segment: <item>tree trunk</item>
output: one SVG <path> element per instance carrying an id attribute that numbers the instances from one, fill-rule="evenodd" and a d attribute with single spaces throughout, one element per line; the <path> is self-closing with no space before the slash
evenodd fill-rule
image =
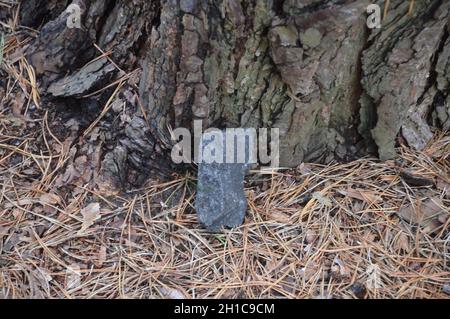
<path id="1" fill-rule="evenodd" d="M 169 157 L 171 147 L 170 130 L 177 127 L 191 128 L 194 119 L 202 119 L 205 127 L 275 127 L 280 129 L 280 165 L 292 167 L 304 161 L 327 162 L 333 159 L 348 160 L 376 152 L 382 160 L 393 158 L 399 135 L 412 147 L 421 149 L 431 137 L 430 125 L 450 130 L 450 76 L 449 1 L 433 0 L 414 1 L 391 0 L 380 29 L 368 29 L 366 25 L 368 0 L 333 0 L 237 1 L 175 0 L 159 1 L 137 0 L 94 0 L 72 1 L 82 7 L 82 29 L 66 28 L 68 13 L 63 11 L 71 1 L 22 0 L 21 17 L 22 24 L 36 28 L 43 25 L 38 35 L 26 50 L 27 58 L 35 68 L 44 102 L 64 114 L 71 104 L 82 110 L 85 122 L 78 134 L 87 140 L 86 130 L 99 113 L 110 97 L 115 97 L 111 108 L 96 124 L 96 134 L 104 133 L 101 149 L 101 179 L 119 186 L 139 185 L 152 173 L 168 174 L 174 168 Z M 118 79 L 127 79 L 119 94 L 113 95 L 117 85 L 93 94 Z M 105 52 L 112 51 L 110 56 L 85 65 L 101 54 L 94 44 Z M 383 11 L 385 1 L 376 1 Z"/>

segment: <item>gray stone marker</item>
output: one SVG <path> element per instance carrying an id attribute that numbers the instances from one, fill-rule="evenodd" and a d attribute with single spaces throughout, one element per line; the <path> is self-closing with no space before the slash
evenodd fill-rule
<path id="1" fill-rule="evenodd" d="M 224 227 L 236 227 L 242 225 L 247 208 L 247 202 L 244 191 L 244 179 L 247 171 L 255 164 L 256 160 L 250 156 L 250 150 L 256 154 L 256 150 L 249 139 L 244 139 L 249 130 L 242 130 L 233 138 L 234 142 L 234 152 L 235 156 L 234 161 L 227 161 L 226 152 L 230 150 L 230 144 L 227 142 L 227 136 L 224 131 L 216 131 L 216 135 L 213 137 L 207 133 L 203 134 L 201 141 L 198 147 L 202 155 L 199 160 L 198 174 L 197 195 L 195 205 L 198 216 L 200 220 L 209 231 L 219 231 Z M 237 160 L 237 155 L 240 147 L 245 150 L 245 157 L 243 161 Z M 208 150 L 216 149 L 213 157 Z M 228 136 L 228 141 L 230 141 L 230 136 Z M 252 142 L 257 143 L 256 139 Z"/>

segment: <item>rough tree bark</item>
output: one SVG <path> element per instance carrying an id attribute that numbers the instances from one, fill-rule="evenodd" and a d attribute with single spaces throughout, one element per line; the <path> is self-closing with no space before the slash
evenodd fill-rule
<path id="1" fill-rule="evenodd" d="M 116 87 L 88 96 L 131 70 L 138 68 L 117 99 L 126 105 L 126 116 L 118 120 L 112 109 L 97 126 L 107 133 L 102 148 L 101 175 L 116 185 L 138 185 L 154 171 L 168 172 L 172 169 L 168 155 L 171 147 L 170 128 L 191 127 L 194 119 L 202 119 L 205 127 L 279 127 L 281 135 L 281 166 L 295 166 L 304 161 L 326 162 L 333 159 L 346 160 L 377 152 L 382 160 L 394 157 L 397 137 L 401 135 L 411 147 L 421 149 L 431 137 L 431 125 L 450 130 L 450 75 L 449 1 L 433 0 L 415 1 L 411 16 L 409 0 L 391 0 L 388 12 L 380 29 L 369 30 L 366 26 L 366 6 L 374 1 L 384 8 L 384 1 L 354 0 L 266 0 L 262 1 L 252 0 L 175 0 L 159 1 L 137 0 L 87 0 L 73 1 L 82 7 L 82 29 L 68 29 L 66 25 L 67 15 L 64 10 L 72 1 L 27 0 L 21 3 L 21 21 L 23 25 L 41 29 L 39 34 L 26 50 L 27 57 L 36 70 L 42 95 L 50 105 L 59 105 L 58 112 L 64 112 L 64 104 L 74 104 L 87 110 L 92 103 L 104 104 Z M 112 51 L 109 60 L 104 58 L 85 65 L 100 54 L 94 47 L 94 43 L 104 51 Z"/>

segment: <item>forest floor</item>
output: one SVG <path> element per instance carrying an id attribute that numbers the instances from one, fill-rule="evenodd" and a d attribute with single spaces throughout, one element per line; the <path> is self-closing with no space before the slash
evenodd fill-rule
<path id="1" fill-rule="evenodd" d="M 218 233 L 207 232 L 198 222 L 193 206 L 196 181 L 193 173 L 175 175 L 167 182 L 152 180 L 140 189 L 124 192 L 100 190 L 95 183 L 102 143 L 94 144 L 100 133 L 96 132 L 84 140 L 68 135 L 78 130 L 77 118 L 60 119 L 56 110 L 40 102 L 32 69 L 25 59 L 17 59 L 13 67 L 5 65 L 0 80 L 0 298 L 340 298 L 450 298 L 450 134 L 436 132 L 433 140 L 420 153 L 403 145 L 398 148 L 398 159 L 381 163 L 375 158 L 365 158 L 349 163 L 333 163 L 328 165 L 302 164 L 298 168 L 269 175 L 254 171 L 248 176 L 246 186 L 249 208 L 244 224 L 238 228 Z M 5 55 L 14 47 L 25 43 L 6 43 Z M 91 156 L 75 155 L 83 146 Z"/>
<path id="2" fill-rule="evenodd" d="M 384 162 L 368 158 L 345 164 L 334 163 L 326 166 L 303 164 L 296 169 L 269 175 L 250 173 L 246 187 L 249 208 L 244 226 L 221 233 L 208 233 L 198 222 L 193 206 L 195 194 L 195 179 L 192 175 L 176 176 L 169 182 L 150 181 L 144 188 L 126 193 L 103 193 L 88 184 L 69 187 L 60 183 L 60 176 L 81 173 L 66 163 L 70 149 L 53 134 L 46 116 L 24 115 L 24 111 L 14 110 L 14 102 L 2 103 L 0 114 L 0 298 L 265 298 L 269 297 L 306 298 L 448 298 L 450 291 L 450 177 L 450 135 L 440 134 L 420 153 L 401 146 L 397 160 Z"/>

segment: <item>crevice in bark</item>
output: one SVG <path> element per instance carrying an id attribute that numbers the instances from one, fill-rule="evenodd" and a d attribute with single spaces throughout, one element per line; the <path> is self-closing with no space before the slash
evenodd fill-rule
<path id="1" fill-rule="evenodd" d="M 364 77 L 363 64 L 363 55 L 366 50 L 373 45 L 374 38 L 370 39 L 370 32 L 368 28 L 366 28 L 364 34 L 364 45 L 359 55 L 357 67 L 359 78 L 357 85 L 357 90 L 359 93 L 359 97 L 357 101 L 355 101 L 358 105 L 358 111 L 356 114 L 357 131 L 363 142 L 368 153 L 372 153 L 376 156 L 377 150 L 376 144 L 370 132 L 375 127 L 377 120 L 377 113 L 373 99 L 369 96 L 365 90 L 362 82 Z M 366 112 L 365 116 L 365 122 L 361 121 L 363 117 L 362 112 Z M 366 99 L 366 104 L 363 106 L 362 99 Z"/>
<path id="2" fill-rule="evenodd" d="M 137 40 L 133 48 L 133 52 L 137 57 L 141 58 L 145 55 L 149 45 L 149 39 L 151 35 L 152 28 L 158 29 L 160 24 L 161 14 L 161 1 L 152 1 L 152 6 L 151 10 L 153 13 L 153 17 L 149 21 L 149 22 L 145 24 L 141 32 L 140 36 Z"/>
<path id="3" fill-rule="evenodd" d="M 432 86 L 436 85 L 438 75 L 436 71 L 436 66 L 440 55 L 443 51 L 446 42 L 449 36 L 449 33 L 447 29 L 445 29 L 444 32 L 443 36 L 442 36 L 439 44 L 435 52 L 431 62 L 428 81 L 424 89 L 422 96 L 418 99 L 417 104 L 421 104 L 424 98 Z M 429 112 L 432 112 L 432 109 L 430 109 Z"/>
<path id="4" fill-rule="evenodd" d="M 105 25 L 108 18 L 114 9 L 114 8 L 116 5 L 116 0 L 105 0 L 105 1 L 107 4 L 105 10 L 103 14 L 100 18 L 98 24 L 96 32 L 96 41 L 98 41 L 100 39 L 101 35 L 104 31 Z"/>
<path id="5" fill-rule="evenodd" d="M 20 14 L 21 24 L 28 27 L 37 28 L 58 17 L 67 6 L 71 2 L 68 0 L 24 0 L 20 1 L 21 7 Z"/>
<path id="6" fill-rule="evenodd" d="M 276 16 L 282 17 L 284 14 L 284 7 L 285 1 L 283 0 L 274 0 L 273 3 L 272 8 Z"/>
<path id="7" fill-rule="evenodd" d="M 449 130 L 450 132 L 450 111 L 446 119 L 448 123 L 447 124 L 448 127 L 445 127 L 446 122 L 445 124 L 442 118 L 436 118 L 436 117 L 434 113 L 435 112 L 437 111 L 439 107 L 442 107 L 446 105 L 446 100 L 447 98 L 450 93 L 450 87 L 449 87 L 443 91 L 437 91 L 436 95 L 434 97 L 431 110 L 428 114 L 427 118 L 427 122 L 433 124 L 431 125 L 439 126 L 445 131 Z M 450 104 L 446 106 L 450 109 Z"/>

